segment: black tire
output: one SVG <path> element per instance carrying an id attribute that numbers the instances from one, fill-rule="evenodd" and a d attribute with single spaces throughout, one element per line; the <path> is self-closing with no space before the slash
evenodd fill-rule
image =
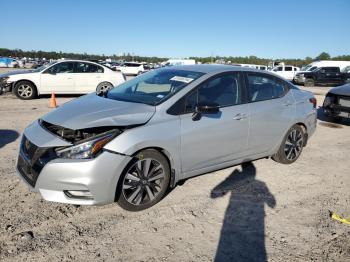
<path id="1" fill-rule="evenodd" d="M 13 91 L 17 98 L 24 100 L 28 100 L 33 99 L 37 97 L 37 89 L 35 85 L 32 82 L 28 81 L 19 81 L 19 82 L 15 84 Z"/>
<path id="2" fill-rule="evenodd" d="M 305 142 L 306 137 L 304 129 L 299 125 L 296 124 L 290 128 L 282 141 L 282 142 L 276 154 L 272 157 L 276 162 L 284 164 L 290 164 L 294 162 L 298 159 L 301 154 L 306 141 Z M 295 139 L 293 138 L 294 134 L 293 132 L 296 132 L 296 135 Z M 299 136 L 300 133 L 300 138 Z"/>
<path id="3" fill-rule="evenodd" d="M 312 87 L 315 86 L 315 81 L 313 79 L 309 78 L 305 79 L 305 81 L 304 86 L 308 87 Z"/>
<path id="4" fill-rule="evenodd" d="M 170 177 L 170 166 L 165 156 L 156 150 L 148 149 L 140 152 L 132 159 L 123 172 L 119 180 L 116 192 L 116 202 L 124 209 L 130 211 L 140 211 L 149 208 L 159 202 L 164 196 L 166 194 L 169 187 Z M 146 172 L 147 176 L 143 176 Z"/>
<path id="5" fill-rule="evenodd" d="M 102 91 L 104 92 L 111 89 L 112 87 L 113 89 L 113 85 L 111 83 L 107 82 L 101 82 L 98 86 L 97 85 L 96 92 L 99 93 Z"/>

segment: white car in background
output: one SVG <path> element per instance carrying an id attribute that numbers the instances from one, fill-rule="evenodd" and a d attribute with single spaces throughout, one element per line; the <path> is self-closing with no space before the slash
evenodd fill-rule
<path id="1" fill-rule="evenodd" d="M 279 65 L 271 69 L 271 73 L 272 72 L 287 80 L 293 80 L 294 77 L 299 70 L 300 72 L 300 68 L 295 66 L 287 65 L 281 64 L 283 65 Z"/>
<path id="2" fill-rule="evenodd" d="M 146 70 L 143 63 L 131 62 L 126 62 L 124 63 L 118 67 L 116 69 L 123 73 L 125 75 L 138 75 L 144 73 Z"/>
<path id="3" fill-rule="evenodd" d="M 116 72 L 105 66 L 92 62 L 77 60 L 61 60 L 61 61 L 50 63 L 33 70 L 29 70 L 15 71 L 0 75 L 0 85 L 8 91 L 12 91 L 18 98 L 28 100 L 43 94 L 49 94 L 53 92 L 57 94 L 83 94 L 93 92 L 103 92 L 115 86 L 125 82 L 125 76 L 120 72 Z"/>

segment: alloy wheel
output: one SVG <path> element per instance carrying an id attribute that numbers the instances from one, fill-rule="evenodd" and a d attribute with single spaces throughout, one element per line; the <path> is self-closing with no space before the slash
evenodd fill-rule
<path id="1" fill-rule="evenodd" d="M 24 98 L 26 98 L 31 97 L 33 93 L 33 90 L 32 86 L 26 84 L 22 84 L 18 87 L 17 91 L 18 95 Z"/>
<path id="2" fill-rule="evenodd" d="M 291 161 L 292 160 L 297 159 L 300 154 L 302 150 L 303 144 L 303 133 L 296 129 L 293 129 L 289 134 L 286 140 L 284 150 L 285 155 L 287 159 Z"/>
<path id="3" fill-rule="evenodd" d="M 122 192 L 125 198 L 130 204 L 135 205 L 142 205 L 147 204 L 153 201 L 162 190 L 164 186 L 165 177 L 164 168 L 157 160 L 150 158 L 146 158 L 144 159 L 140 159 L 135 162 L 127 172 L 124 178 L 122 186 Z"/>

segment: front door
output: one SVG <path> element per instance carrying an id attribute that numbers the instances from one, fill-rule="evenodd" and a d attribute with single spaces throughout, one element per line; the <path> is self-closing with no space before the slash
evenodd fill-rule
<path id="1" fill-rule="evenodd" d="M 41 93 L 49 93 L 53 92 L 58 93 L 74 93 L 75 88 L 74 71 L 74 62 L 62 62 L 57 64 L 56 64 L 44 71 L 41 75 L 41 80 L 40 78 L 41 84 L 40 89 Z"/>
<path id="2" fill-rule="evenodd" d="M 181 150 L 182 172 L 187 173 L 239 158 L 244 155 L 246 149 L 249 125 L 249 106 L 245 102 L 243 94 L 242 82 L 242 78 L 240 74 L 236 72 L 232 72 L 219 75 L 210 79 L 198 87 L 187 96 L 186 101 L 186 113 L 180 116 L 181 122 Z M 199 120 L 193 120 L 192 117 L 196 104 L 205 104 L 208 103 L 215 103 L 220 106 L 219 112 L 214 114 L 203 114 Z"/>

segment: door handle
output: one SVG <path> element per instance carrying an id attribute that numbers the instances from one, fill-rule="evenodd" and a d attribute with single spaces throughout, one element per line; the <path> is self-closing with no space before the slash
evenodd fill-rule
<path id="1" fill-rule="evenodd" d="M 71 77 L 66 78 L 70 80 L 74 78 Z"/>
<path id="2" fill-rule="evenodd" d="M 239 113 L 237 114 L 232 118 L 235 120 L 242 120 L 248 117 L 247 116 L 246 114 Z"/>

